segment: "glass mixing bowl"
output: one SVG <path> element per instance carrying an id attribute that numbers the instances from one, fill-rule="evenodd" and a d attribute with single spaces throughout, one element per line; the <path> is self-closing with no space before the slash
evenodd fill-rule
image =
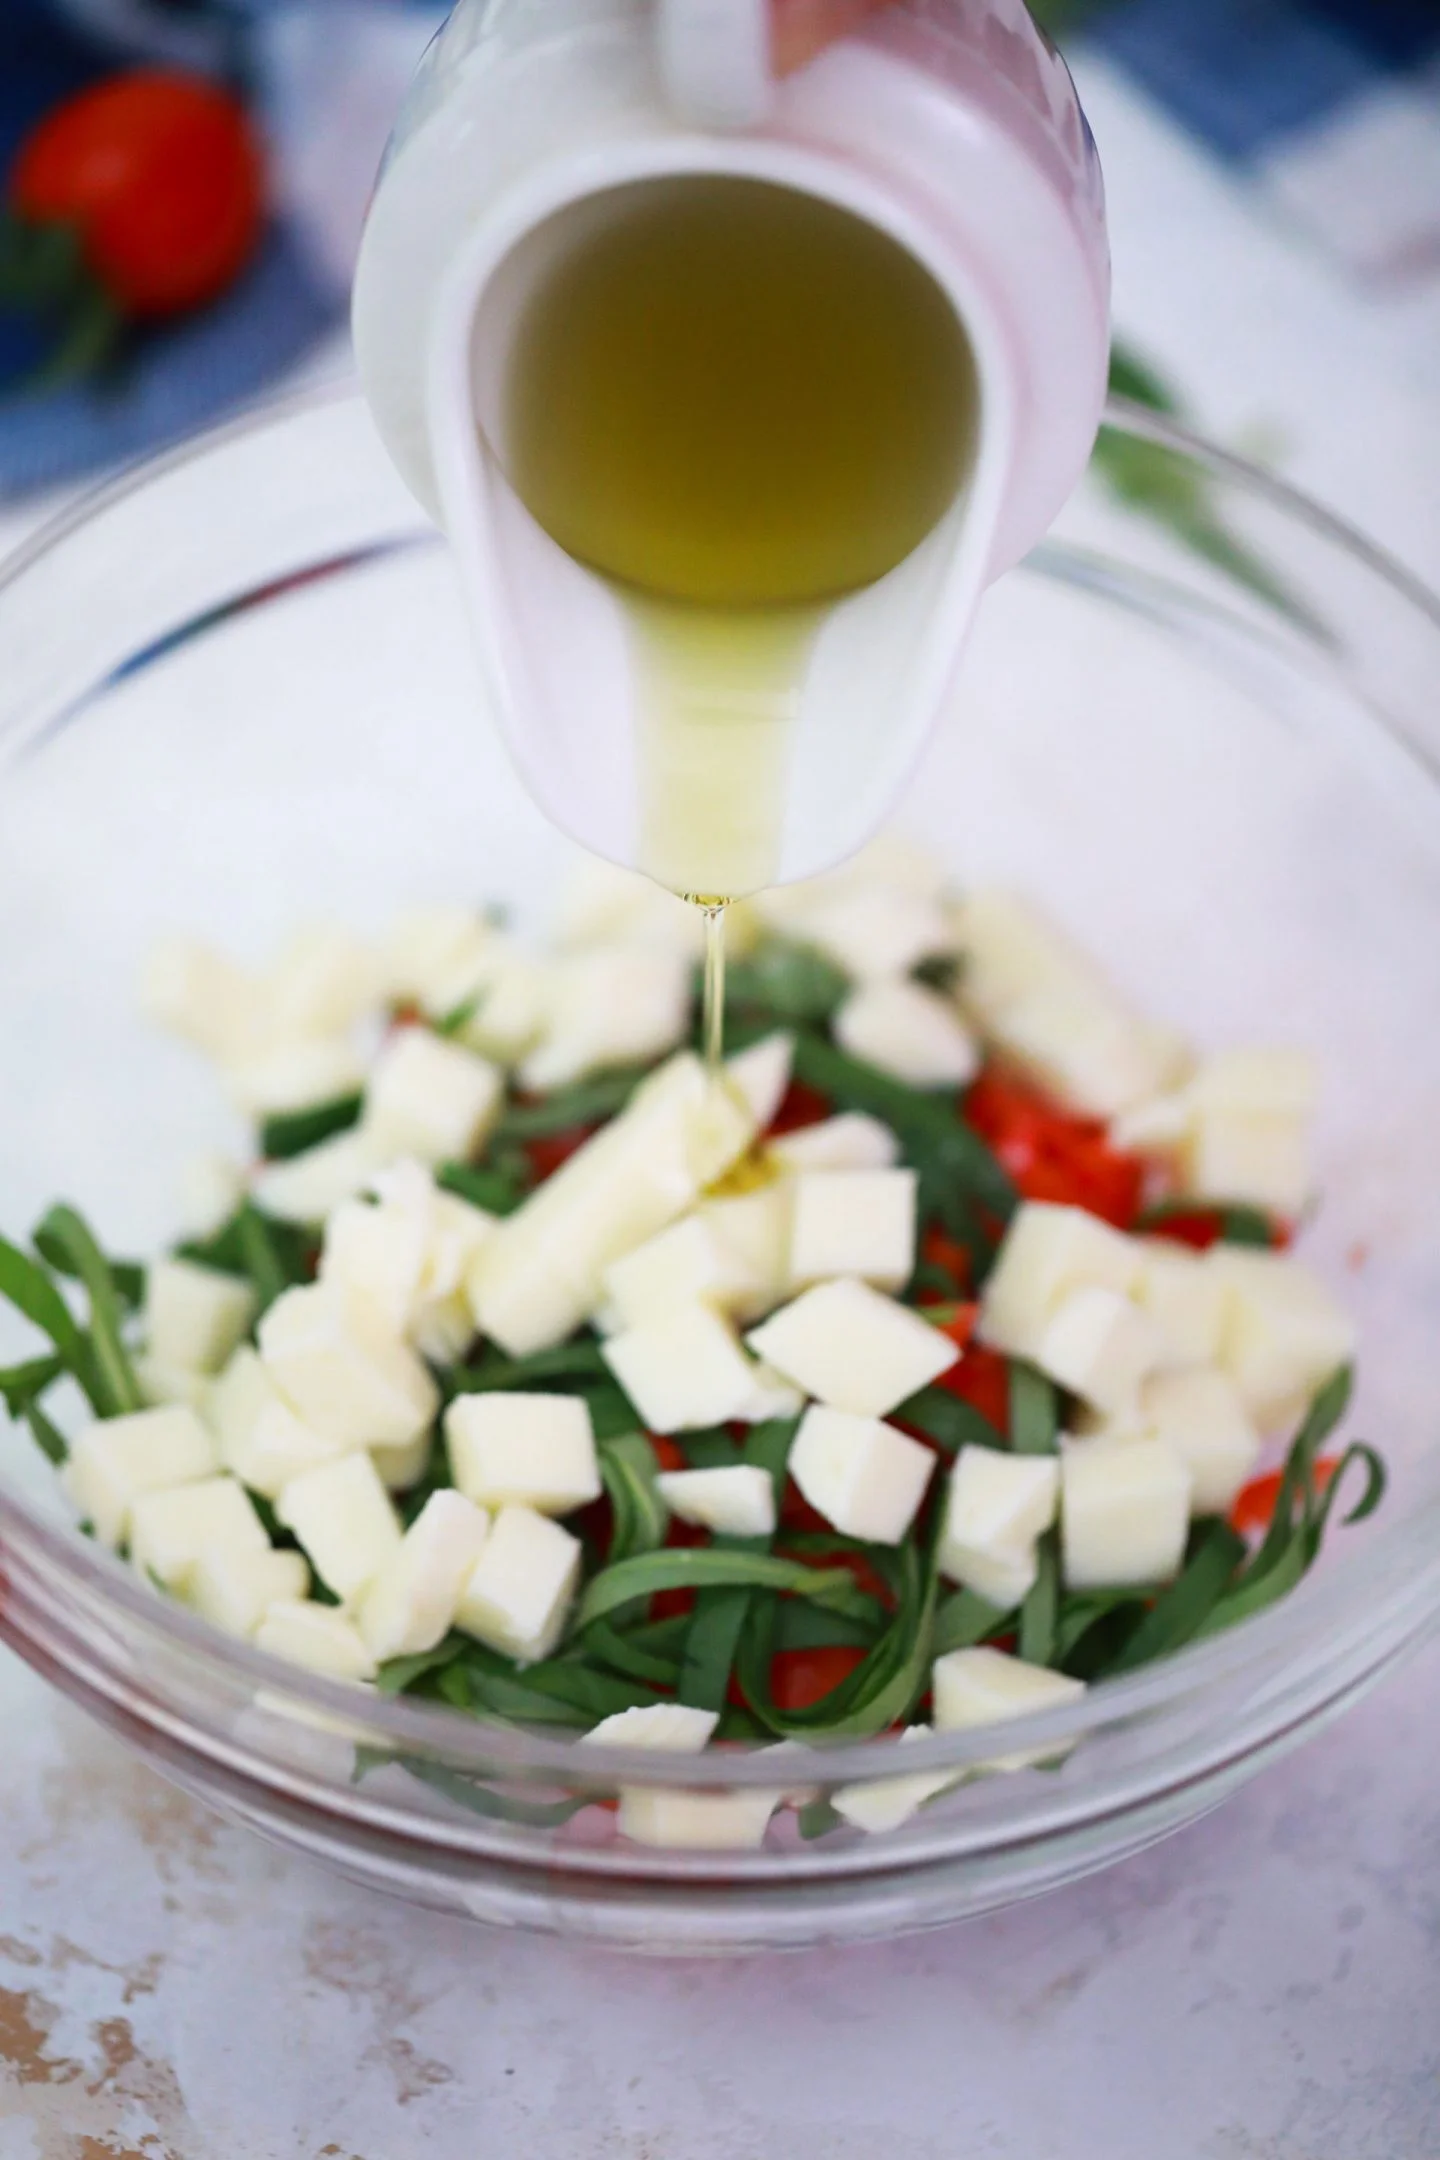
<path id="1" fill-rule="evenodd" d="M 1394 1482 L 1378 1519 L 1342 1533 L 1293 1599 L 1228 1634 L 1004 1732 L 1004 1750 L 1063 1751 L 1061 1766 L 963 1780 L 888 1836 L 837 1831 L 805 1844 L 785 1811 L 757 1852 L 644 1850 L 618 1841 L 603 1799 L 619 1786 L 774 1788 L 774 1757 L 624 1755 L 503 1729 L 309 1677 L 211 1632 L 70 1529 L 53 1477 L 19 1429 L 0 1434 L 0 1633 L 16 1651 L 178 1784 L 264 1834 L 404 1897 L 489 1920 L 662 1949 L 746 1949 L 893 1933 L 984 1911 L 1092 1870 L 1186 1823 L 1340 1710 L 1435 1626 L 1440 1609 L 1440 792 L 1440 608 L 1406 576 L 1284 485 L 1130 410 L 1107 439 L 1110 474 L 1191 536 L 1087 487 L 1048 544 L 989 599 L 954 709 L 915 783 L 903 822 L 967 876 L 1010 878 L 1052 906 L 1150 1007 L 1207 1041 L 1294 1040 L 1317 1051 L 1328 1082 L 1320 1144 L 1325 1202 L 1305 1246 L 1359 1314 L 1364 1352 L 1352 1426 L 1386 1452 Z M 500 897 L 523 919 L 542 913 L 571 851 L 528 805 L 487 722 L 445 551 L 399 486 L 355 397 L 344 394 L 280 406 L 209 437 L 91 499 L 13 561 L 0 586 L 0 1224 L 20 1234 L 60 1195 L 89 1209 L 112 1250 L 154 1250 L 173 1229 L 179 1166 L 194 1149 L 233 1138 L 209 1075 L 137 1017 L 136 978 L 152 939 L 178 928 L 258 956 L 299 921 L 327 916 L 378 927 L 407 902 Z M 973 1768 L 997 1751 L 994 1733 L 850 1745 L 784 1769 L 812 1789 L 930 1767 Z"/>

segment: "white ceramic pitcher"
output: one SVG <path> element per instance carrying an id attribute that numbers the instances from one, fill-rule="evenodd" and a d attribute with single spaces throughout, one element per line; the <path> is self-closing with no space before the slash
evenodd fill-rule
<path id="1" fill-rule="evenodd" d="M 807 877 L 854 850 L 894 804 L 947 697 L 979 593 L 1042 535 L 1085 466 L 1102 408 L 1108 345 L 1108 262 L 1099 164 L 1067 70 L 1018 0 L 898 0 L 795 74 L 771 81 L 765 0 L 462 0 L 427 54 L 395 133 L 370 211 L 354 289 L 358 366 L 380 432 L 409 486 L 451 537 L 499 719 L 526 784 L 553 820 L 599 854 L 633 866 L 639 857 L 639 807 L 632 652 L 615 590 L 551 541 L 516 497 L 502 471 L 505 366 L 517 320 L 557 244 L 582 244 L 586 201 L 618 185 L 682 173 L 746 175 L 826 198 L 897 239 L 931 272 L 961 317 L 978 367 L 979 449 L 968 482 L 937 527 L 894 571 L 834 606 L 812 650 L 794 728 L 777 877 Z"/>

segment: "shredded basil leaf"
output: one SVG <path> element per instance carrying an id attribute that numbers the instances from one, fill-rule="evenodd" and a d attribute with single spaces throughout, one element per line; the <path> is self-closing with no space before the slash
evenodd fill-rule
<path id="1" fill-rule="evenodd" d="M 67 1269 L 83 1283 L 89 1305 L 91 1357 L 108 1407 L 100 1410 L 102 1415 L 131 1413 L 146 1407 L 122 1334 L 122 1310 L 108 1263 L 85 1219 L 67 1203 L 50 1208 L 36 1233 L 65 1255 Z"/>
<path id="2" fill-rule="evenodd" d="M 1051 1530 L 1040 1539 L 1038 1547 L 1039 1570 L 1036 1582 L 1021 1604 L 1019 1624 L 1018 1654 L 1026 1663 L 1047 1666 L 1053 1662 L 1058 1615 L 1060 1580 L 1059 1556 L 1056 1534 Z"/>
<path id="3" fill-rule="evenodd" d="M 1053 1383 L 1034 1367 L 1015 1359 L 1008 1365 L 1010 1446 L 1016 1454 L 1053 1454 L 1057 1451 L 1060 1421 L 1058 1393 Z"/>
<path id="4" fill-rule="evenodd" d="M 507 1107 L 495 1131 L 500 1141 L 524 1141 L 550 1136 L 578 1126 L 595 1124 L 619 1113 L 652 1068 L 644 1065 L 627 1065 L 596 1073 L 534 1101 Z"/>
<path id="5" fill-rule="evenodd" d="M 259 1152 L 268 1161 L 283 1161 L 304 1153 L 358 1124 L 364 1100 L 360 1091 L 351 1092 L 294 1110 L 273 1113 L 262 1119 L 259 1128 Z"/>
<path id="6" fill-rule="evenodd" d="M 998 1635 L 1013 1632 L 1016 1626 L 1016 1610 L 998 1608 L 968 1589 L 961 1589 L 940 1604 L 935 1617 L 932 1651 L 935 1658 L 957 1649 L 972 1647 Z"/>
<path id="7" fill-rule="evenodd" d="M 502 1169 L 484 1165 L 477 1167 L 451 1161 L 441 1166 L 435 1173 L 436 1185 L 483 1211 L 502 1217 L 514 1212 L 526 1198 L 527 1182 Z"/>

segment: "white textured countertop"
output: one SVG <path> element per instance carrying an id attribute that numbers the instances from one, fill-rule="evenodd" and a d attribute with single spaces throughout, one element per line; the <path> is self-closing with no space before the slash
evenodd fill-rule
<path id="1" fill-rule="evenodd" d="M 0 1653 L 0 2160 L 468 2160 L 475 2153 L 562 2160 L 994 2160 L 1440 2160 L 1440 1651 L 1432 1651 L 1301 1754 L 1265 1774 L 1217 1816 L 1092 1882 L 982 1923 L 889 1947 L 720 1965 L 641 1963 L 414 1915 L 285 1858 L 203 1815 L 58 1704 L 31 1674 Z M 1252 443 L 1435 581 L 1440 581 L 1440 286 L 1410 300 L 1366 303 L 1252 213 L 1241 195 L 1102 76 L 1083 84 L 1112 180 L 1119 323 L 1172 370 L 1210 431 Z"/>

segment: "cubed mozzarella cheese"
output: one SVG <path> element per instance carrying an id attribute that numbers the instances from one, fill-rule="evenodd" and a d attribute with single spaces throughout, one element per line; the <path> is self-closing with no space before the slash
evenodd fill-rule
<path id="1" fill-rule="evenodd" d="M 1056 1456 L 1011 1454 L 979 1445 L 961 1448 L 949 1480 L 939 1556 L 941 1573 L 1005 1609 L 1024 1598 L 1038 1573 L 1034 1542 L 1055 1520 L 1059 1489 L 1059 1464 Z"/>
<path id="2" fill-rule="evenodd" d="M 432 1229 L 429 1204 L 418 1206 L 378 1203 L 357 1197 L 334 1210 L 326 1224 L 318 1271 L 319 1280 L 345 1293 L 357 1293 L 382 1313 L 396 1338 L 409 1331 L 419 1302 L 430 1249 Z"/>
<path id="3" fill-rule="evenodd" d="M 1117 1442 L 1100 1437 L 1066 1447 L 1061 1459 L 1062 1572 L 1070 1589 L 1086 1589 L 1169 1581 L 1179 1571 L 1187 1539 L 1192 1485 L 1191 1472 L 1174 1449 L 1162 1441 Z"/>
<path id="4" fill-rule="evenodd" d="M 336 1608 L 305 1599 L 275 1601 L 267 1609 L 253 1637 L 257 1649 L 330 1678 L 359 1682 L 373 1679 L 377 1666 L 356 1626 Z"/>
<path id="5" fill-rule="evenodd" d="M 805 1412 L 792 1447 L 787 1468 L 804 1498 L 841 1533 L 875 1543 L 898 1544 L 913 1521 L 936 1463 L 933 1451 L 879 1419 L 816 1405 Z"/>
<path id="6" fill-rule="evenodd" d="M 226 1065 L 262 1050 L 270 1036 L 269 1002 L 255 977 L 214 950 L 193 940 L 175 938 L 162 941 L 151 953 L 142 976 L 141 1000 L 146 1016 Z"/>
<path id="7" fill-rule="evenodd" d="M 364 1065 L 351 1043 L 343 1038 L 283 1041 L 227 1067 L 225 1078 L 231 1098 L 245 1115 L 258 1118 L 302 1109 L 359 1092 L 364 1080 Z"/>
<path id="8" fill-rule="evenodd" d="M 834 1811 L 853 1827 L 874 1835 L 897 1829 L 931 1799 L 959 1781 L 953 1771 L 899 1774 L 838 1787 L 829 1797 Z M 931 1727 L 911 1726 L 897 1736 L 899 1744 L 933 1737 Z"/>
<path id="9" fill-rule="evenodd" d="M 462 1046 L 421 1027 L 407 1027 L 392 1035 L 371 1070 L 365 1094 L 363 1124 L 377 1146 L 393 1155 L 410 1154 L 425 1162 L 468 1159 L 480 1149 L 501 1112 L 504 1088 L 503 1077 L 494 1064 Z"/>
<path id="10" fill-rule="evenodd" d="M 188 1593 L 196 1563 L 210 1550 L 264 1553 L 270 1549 L 268 1536 L 247 1494 L 233 1478 L 220 1476 L 140 1495 L 132 1505 L 129 1541 L 130 1556 L 137 1570 L 181 1597 Z"/>
<path id="11" fill-rule="evenodd" d="M 356 1452 L 304 1474 L 282 1489 L 276 1504 L 277 1517 L 296 1537 L 323 1582 L 343 1601 L 353 1600 L 366 1590 L 401 1545 L 401 1526 L 369 1454 Z"/>
<path id="12" fill-rule="evenodd" d="M 791 1033 L 779 1032 L 763 1038 L 726 1061 L 725 1072 L 728 1085 L 739 1092 L 756 1133 L 765 1133 L 774 1120 L 789 1087 L 794 1051 L 794 1037 Z"/>
<path id="13" fill-rule="evenodd" d="M 542 1091 L 567 1085 L 595 1069 L 657 1058 L 674 1048 L 686 1031 L 689 1016 L 691 964 L 685 953 L 658 946 L 617 945 L 557 959 L 550 970 L 545 1026 L 537 1045 L 522 1062 L 520 1079 L 527 1088 Z"/>
<path id="14" fill-rule="evenodd" d="M 1159 1372 L 1148 1378 L 1141 1389 L 1139 1411 L 1149 1433 L 1170 1446 L 1190 1471 L 1192 1481 L 1191 1506 L 1195 1514 L 1227 1513 L 1243 1485 L 1253 1474 L 1261 1452 L 1261 1439 L 1232 1380 L 1222 1372 L 1202 1365 Z"/>
<path id="15" fill-rule="evenodd" d="M 211 1383 L 205 1408 L 206 1420 L 218 1440 L 220 1463 L 231 1469 L 230 1452 L 244 1443 L 263 1405 L 278 1399 L 258 1352 L 249 1343 L 238 1346 L 221 1374 Z"/>
<path id="16" fill-rule="evenodd" d="M 1306 1117 L 1291 1112 L 1267 1113 L 1223 1107 L 1198 1109 L 1175 1157 L 1179 1187 L 1187 1195 L 1198 1199 L 1247 1203 L 1290 1218 L 1301 1214 L 1312 1195 L 1314 1184 Z"/>
<path id="17" fill-rule="evenodd" d="M 198 1239 L 208 1238 L 221 1228 L 240 1206 L 246 1190 L 246 1174 L 241 1164 L 222 1152 L 211 1150 L 190 1157 L 182 1171 L 179 1196 L 180 1230 L 184 1237 Z"/>
<path id="18" fill-rule="evenodd" d="M 460 1492 L 443 1488 L 433 1493 L 363 1593 L 355 1621 L 371 1655 L 381 1663 L 393 1658 L 419 1654 L 434 1648 L 449 1630 L 466 1585 L 479 1558 L 489 1529 L 489 1515 Z"/>
<path id="19" fill-rule="evenodd" d="M 217 1374 L 250 1326 L 257 1305 L 254 1290 L 248 1282 L 183 1259 L 163 1259 L 151 1263 L 146 1271 L 143 1321 L 149 1355 L 161 1364 L 204 1374 Z"/>
<path id="20" fill-rule="evenodd" d="M 468 1047 L 507 1068 L 517 1063 L 536 1045 L 544 1030 L 550 1006 L 550 972 L 547 965 L 524 953 L 506 939 L 502 952 L 491 954 L 493 970 L 476 993 L 472 1009 L 459 1028 L 459 1037 Z"/>
<path id="21" fill-rule="evenodd" d="M 751 1390 L 737 1416 L 738 1421 L 752 1425 L 798 1415 L 805 1404 L 803 1394 L 772 1367 L 758 1361 L 751 1369 Z"/>
<path id="22" fill-rule="evenodd" d="M 756 1465 L 738 1464 L 662 1473 L 656 1480 L 658 1492 L 672 1513 L 684 1522 L 702 1526 L 722 1535 L 738 1537 L 764 1537 L 772 1534 L 776 1526 L 775 1486 L 768 1472 Z"/>
<path id="23" fill-rule="evenodd" d="M 755 1136 L 739 1100 L 711 1085 L 700 1059 L 682 1052 L 639 1086 L 624 1111 L 589 1141 L 497 1228 L 471 1274 L 469 1292 L 478 1326 L 512 1356 L 522 1356 L 565 1339 L 602 1301 L 604 1268 L 684 1214 L 707 1186 L 744 1153 Z"/>
<path id="24" fill-rule="evenodd" d="M 582 1397 L 555 1394 L 498 1391 L 456 1396 L 445 1413 L 444 1430 L 454 1484 L 468 1498 L 487 1509 L 522 1503 L 545 1515 L 563 1515 L 598 1498 L 602 1489 L 589 1409 Z"/>
<path id="25" fill-rule="evenodd" d="M 146 1352 L 132 1356 L 131 1363 L 143 1402 L 147 1408 L 181 1403 L 193 1407 L 204 1417 L 207 1413 L 210 1393 L 215 1383 L 211 1376 L 194 1369 L 167 1363 Z"/>
<path id="26" fill-rule="evenodd" d="M 308 1425 L 283 1399 L 271 1392 L 242 1430 L 237 1430 L 234 1439 L 222 1442 L 223 1466 L 247 1487 L 274 1502 L 285 1487 L 308 1472 L 341 1458 L 348 1450 L 341 1441 Z"/>
<path id="27" fill-rule="evenodd" d="M 1048 1324 L 1064 1299 L 1076 1289 L 1100 1287 L 1125 1295 L 1135 1287 L 1141 1266 L 1135 1242 L 1080 1208 L 1031 1201 L 1022 1205 L 1011 1221 L 982 1294 L 978 1333 L 983 1343 L 1014 1356 L 1034 1358 Z"/>
<path id="28" fill-rule="evenodd" d="M 609 1715 L 580 1738 L 586 1743 L 609 1746 L 642 1748 L 665 1752 L 698 1753 L 706 1746 L 719 1720 L 716 1712 L 672 1702 L 637 1705 Z"/>
<path id="29" fill-rule="evenodd" d="M 367 1451 L 387 1492 L 396 1494 L 408 1492 L 426 1474 L 437 1440 L 432 1431 L 428 1428 L 407 1444 L 371 1448 Z"/>
<path id="30" fill-rule="evenodd" d="M 951 1340 L 912 1311 L 858 1281 L 843 1280 L 821 1284 L 805 1292 L 748 1335 L 747 1341 L 757 1355 L 809 1394 L 830 1407 L 869 1417 L 881 1417 L 956 1363 L 960 1352 Z"/>
<path id="31" fill-rule="evenodd" d="M 753 1388 L 753 1368 L 727 1323 L 709 1307 L 696 1303 L 610 1337 L 602 1346 L 602 1354 L 647 1427 L 658 1434 L 710 1426 L 740 1416 Z"/>
<path id="32" fill-rule="evenodd" d="M 413 1343 L 421 1356 L 433 1364 L 446 1365 L 460 1360 L 475 1337 L 475 1326 L 467 1295 L 462 1291 L 443 1299 L 426 1301 L 411 1330 Z"/>
<path id="33" fill-rule="evenodd" d="M 1141 1381 L 1164 1361 L 1165 1347 L 1156 1327 L 1134 1301 L 1109 1288 L 1089 1287 L 1070 1291 L 1049 1319 L 1034 1353 L 1034 1362 L 1055 1381 L 1093 1406 L 1109 1414 L 1122 1414 L 1136 1398 Z"/>
<path id="34" fill-rule="evenodd" d="M 1207 1260 L 1226 1285 L 1228 1300 L 1218 1362 L 1234 1382 L 1261 1432 L 1282 1431 L 1298 1419 L 1323 1383 L 1355 1354 L 1355 1326 L 1327 1287 L 1301 1263 L 1286 1254 L 1216 1247 Z"/>
<path id="35" fill-rule="evenodd" d="M 322 923 L 300 931 L 289 940 L 269 972 L 267 985 L 277 1036 L 283 1040 L 334 1038 L 345 1034 L 382 1001 L 386 991 L 382 958 L 353 933 Z"/>
<path id="36" fill-rule="evenodd" d="M 1205 1058 L 1185 1090 L 1195 1108 L 1265 1116 L 1289 1116 L 1304 1120 L 1313 1113 L 1320 1093 L 1317 1065 L 1310 1052 L 1288 1047 L 1251 1047 L 1220 1051 Z"/>
<path id="37" fill-rule="evenodd" d="M 405 1445 L 431 1424 L 439 1404 L 438 1388 L 421 1360 L 394 1334 L 382 1312 L 367 1300 L 324 1282 L 287 1291 L 268 1309 L 259 1326 L 260 1353 L 274 1388 L 314 1430 L 349 1447 Z"/>
<path id="38" fill-rule="evenodd" d="M 899 1160 L 900 1144 L 892 1129 L 881 1120 L 862 1112 L 846 1112 L 784 1133 L 767 1142 L 770 1157 L 786 1171 L 883 1169 L 893 1166 Z"/>
<path id="39" fill-rule="evenodd" d="M 832 1025 L 836 1040 L 850 1054 L 918 1089 L 956 1088 L 972 1079 L 982 1063 L 979 1047 L 951 1001 L 923 984 L 901 977 L 867 982 L 840 1006 Z"/>
<path id="40" fill-rule="evenodd" d="M 1167 1361 L 1185 1365 L 1209 1363 L 1218 1355 L 1228 1296 L 1223 1278 L 1203 1256 L 1164 1238 L 1142 1240 L 1139 1244 L 1139 1273 L 1132 1295 L 1154 1324 L 1165 1345 Z"/>
<path id="41" fill-rule="evenodd" d="M 411 1004 L 442 1018 L 470 994 L 489 972 L 492 948 L 500 934 L 492 923 L 470 908 L 439 906 L 410 911 L 397 919 L 389 930 L 379 959 L 383 991 L 396 1003 Z"/>
<path id="42" fill-rule="evenodd" d="M 552 1520 L 522 1505 L 501 1508 L 466 1584 L 455 1617 L 455 1624 L 484 1644 L 519 1661 L 531 1662 L 546 1658 L 561 1636 L 579 1575 L 583 1549 L 579 1541 Z"/>
<path id="43" fill-rule="evenodd" d="M 273 1603 L 306 1599 L 310 1586 L 310 1572 L 304 1557 L 298 1552 L 227 1545 L 210 1546 L 197 1558 L 189 1578 L 188 1601 L 201 1616 L 231 1635 L 244 1639 L 253 1635 Z"/>
<path id="44" fill-rule="evenodd" d="M 134 1504 L 144 1494 L 211 1477 L 217 1466 L 216 1440 L 192 1408 L 174 1404 L 91 1424 L 74 1441 L 62 1478 L 72 1502 L 102 1544 L 117 1550 L 128 1538 Z"/>
<path id="45" fill-rule="evenodd" d="M 1053 1709 L 1079 1700 L 1087 1691 L 1083 1681 L 1034 1665 L 987 1645 L 950 1652 L 935 1661 L 932 1671 L 932 1689 L 936 1730 L 944 1731 L 966 1730 L 1001 1723 Z M 1014 1770 L 1049 1761 L 1066 1752 L 1066 1743 L 998 1756 L 982 1767 L 999 1771 Z"/>
<path id="46" fill-rule="evenodd" d="M 900 1167 L 877 1170 L 845 1171 L 803 1171 L 794 1179 L 789 1265 L 792 1289 L 841 1276 L 855 1277 L 883 1290 L 899 1291 L 914 1269 L 916 1242 L 917 1176 L 913 1169 Z"/>
<path id="47" fill-rule="evenodd" d="M 736 1270 L 708 1222 L 700 1213 L 691 1213 L 606 1267 L 603 1279 L 607 1307 L 620 1327 L 641 1325 L 696 1301 L 724 1305 L 726 1290 L 734 1284 Z"/>
<path id="48" fill-rule="evenodd" d="M 754 1320 L 773 1309 L 787 1293 L 792 1188 L 789 1180 L 777 1179 L 746 1192 L 714 1197 L 701 1202 L 697 1213 L 716 1238 L 721 1260 L 721 1289 L 711 1300 L 741 1323 Z"/>
<path id="49" fill-rule="evenodd" d="M 856 880 L 825 891 L 804 908 L 797 932 L 852 977 L 861 981 L 905 975 L 923 959 L 953 949 L 953 936 L 945 909 L 930 894 Z"/>
<path id="50" fill-rule="evenodd" d="M 363 1126 L 344 1131 L 288 1159 L 266 1164 L 256 1173 L 251 1194 L 260 1209 L 279 1220 L 307 1225 L 322 1223 L 340 1204 L 362 1191 L 376 1172 L 392 1159 L 396 1151 L 385 1144 L 378 1133 Z"/>
<path id="51" fill-rule="evenodd" d="M 475 1262 L 495 1232 L 500 1218 L 444 1190 L 435 1190 L 432 1205 L 431 1242 L 422 1286 L 425 1297 L 442 1301 L 457 1293 L 462 1293 Z"/>
<path id="52" fill-rule="evenodd" d="M 1108 1120 L 1159 1093 L 1186 1067 L 1188 1053 L 1180 1037 L 1131 1011 L 1104 986 L 1078 984 L 1044 986 L 989 1017 L 984 1030 L 1006 1061 L 1033 1084 L 1080 1114 Z"/>
<path id="53" fill-rule="evenodd" d="M 757 1849 L 763 1842 L 768 1825 L 783 1795 L 777 1792 L 749 1790 L 723 1791 L 690 1791 L 657 1787 L 622 1787 L 615 1821 L 620 1834 L 647 1847 L 716 1851 Z"/>

